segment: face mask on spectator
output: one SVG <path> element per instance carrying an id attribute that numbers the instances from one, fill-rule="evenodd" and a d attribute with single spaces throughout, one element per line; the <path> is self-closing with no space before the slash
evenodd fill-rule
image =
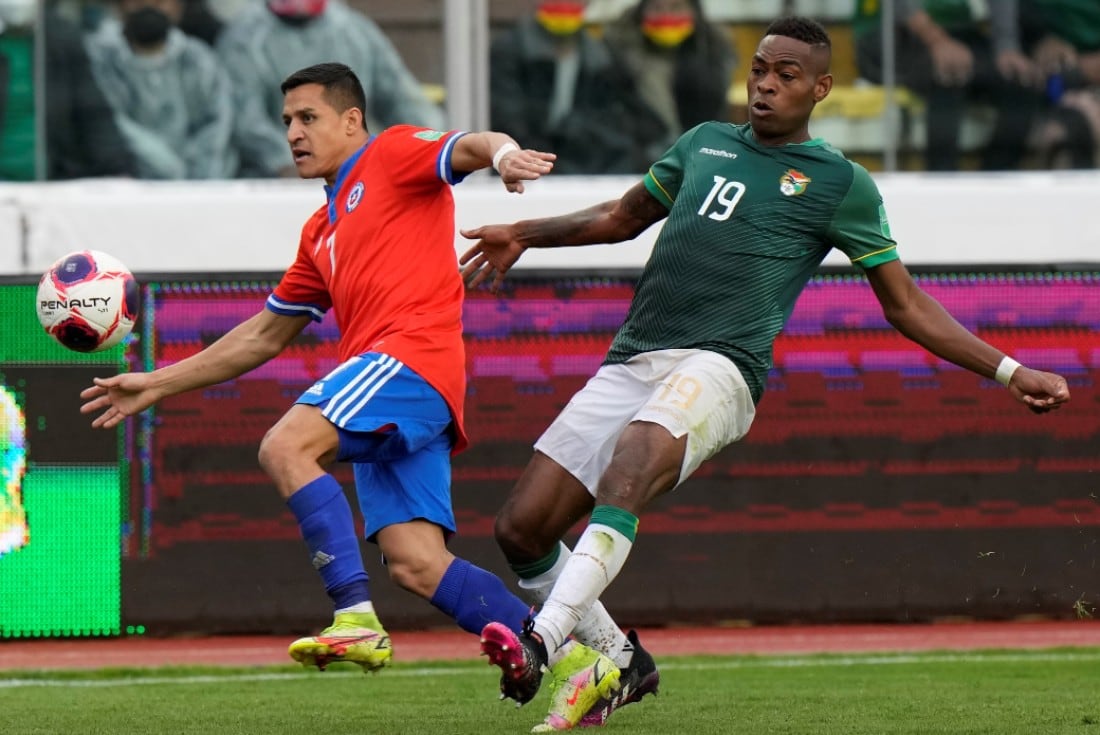
<path id="1" fill-rule="evenodd" d="M 690 13 L 647 15 L 642 22 L 642 32 L 649 41 L 662 48 L 674 48 L 679 46 L 693 34 L 695 25 L 694 16 Z"/>
<path id="2" fill-rule="evenodd" d="M 172 21 L 165 13 L 156 8 L 146 6 L 127 14 L 124 19 L 123 30 L 125 37 L 132 43 L 138 46 L 152 46 L 165 42 L 172 25 Z"/>
<path id="3" fill-rule="evenodd" d="M 315 19 L 325 11 L 327 4 L 327 0 L 267 0 L 267 8 L 282 21 L 289 25 L 300 26 L 304 25 Z"/>
<path id="4" fill-rule="evenodd" d="M 536 20 L 545 30 L 554 35 L 565 36 L 575 34 L 580 30 L 584 23 L 585 3 L 579 2 L 545 0 L 538 5 L 535 16 Z"/>

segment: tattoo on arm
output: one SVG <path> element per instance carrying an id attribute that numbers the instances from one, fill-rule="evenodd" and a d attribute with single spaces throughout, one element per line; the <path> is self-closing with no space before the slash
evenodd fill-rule
<path id="1" fill-rule="evenodd" d="M 639 183 L 626 192 L 618 204 L 624 215 L 640 225 L 639 233 L 653 224 L 667 216 L 669 212 L 664 205 L 650 194 L 643 184 Z"/>
<path id="2" fill-rule="evenodd" d="M 668 215 L 668 210 L 645 189 L 644 185 L 639 184 L 627 191 L 621 199 L 605 202 L 583 210 L 555 217 L 528 221 L 519 223 L 519 239 L 531 247 L 580 245 L 621 242 L 636 237 L 650 226 Z"/>
<path id="3" fill-rule="evenodd" d="M 605 227 L 606 214 L 613 208 L 614 202 L 606 202 L 589 208 L 560 216 L 527 221 L 520 223 L 520 240 L 533 247 L 569 245 L 579 245 L 606 242 L 601 236 Z"/>

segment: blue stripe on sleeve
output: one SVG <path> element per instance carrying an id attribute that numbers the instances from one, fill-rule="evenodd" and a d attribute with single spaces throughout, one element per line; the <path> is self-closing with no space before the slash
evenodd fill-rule
<path id="1" fill-rule="evenodd" d="M 456 175 L 452 167 L 451 159 L 454 147 L 458 140 L 463 136 L 467 134 L 465 131 L 458 131 L 451 136 L 446 142 L 440 152 L 437 161 L 437 169 L 439 177 L 447 183 L 453 185 L 459 183 L 467 176 L 469 172 Z"/>
<path id="2" fill-rule="evenodd" d="M 314 321 L 321 322 L 327 309 L 313 304 L 301 304 L 284 301 L 273 294 L 269 296 L 265 305 L 268 310 L 280 315 L 293 317 L 307 315 Z"/>

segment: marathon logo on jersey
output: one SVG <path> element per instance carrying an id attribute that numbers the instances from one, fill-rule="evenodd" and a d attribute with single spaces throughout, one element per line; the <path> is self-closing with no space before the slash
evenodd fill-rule
<path id="1" fill-rule="evenodd" d="M 359 181 L 355 185 L 349 194 L 346 201 L 346 212 L 350 213 L 355 210 L 361 201 L 365 188 L 363 182 Z"/>
<path id="2" fill-rule="evenodd" d="M 707 155 L 731 159 L 737 159 L 737 154 L 735 153 L 720 149 L 715 149 L 707 147 L 700 147 L 699 153 Z"/>
<path id="3" fill-rule="evenodd" d="M 794 169 L 789 169 L 780 177 L 780 190 L 783 195 L 788 196 L 795 196 L 803 194 L 809 184 L 812 180 L 807 176 L 801 172 Z"/>

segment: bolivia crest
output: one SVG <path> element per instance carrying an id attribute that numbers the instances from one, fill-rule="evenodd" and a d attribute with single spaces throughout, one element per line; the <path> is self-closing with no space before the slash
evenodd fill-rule
<path id="1" fill-rule="evenodd" d="M 801 195 L 806 189 L 811 179 L 803 173 L 792 168 L 787 170 L 780 178 L 780 190 L 783 195 L 788 196 L 792 196 Z"/>

